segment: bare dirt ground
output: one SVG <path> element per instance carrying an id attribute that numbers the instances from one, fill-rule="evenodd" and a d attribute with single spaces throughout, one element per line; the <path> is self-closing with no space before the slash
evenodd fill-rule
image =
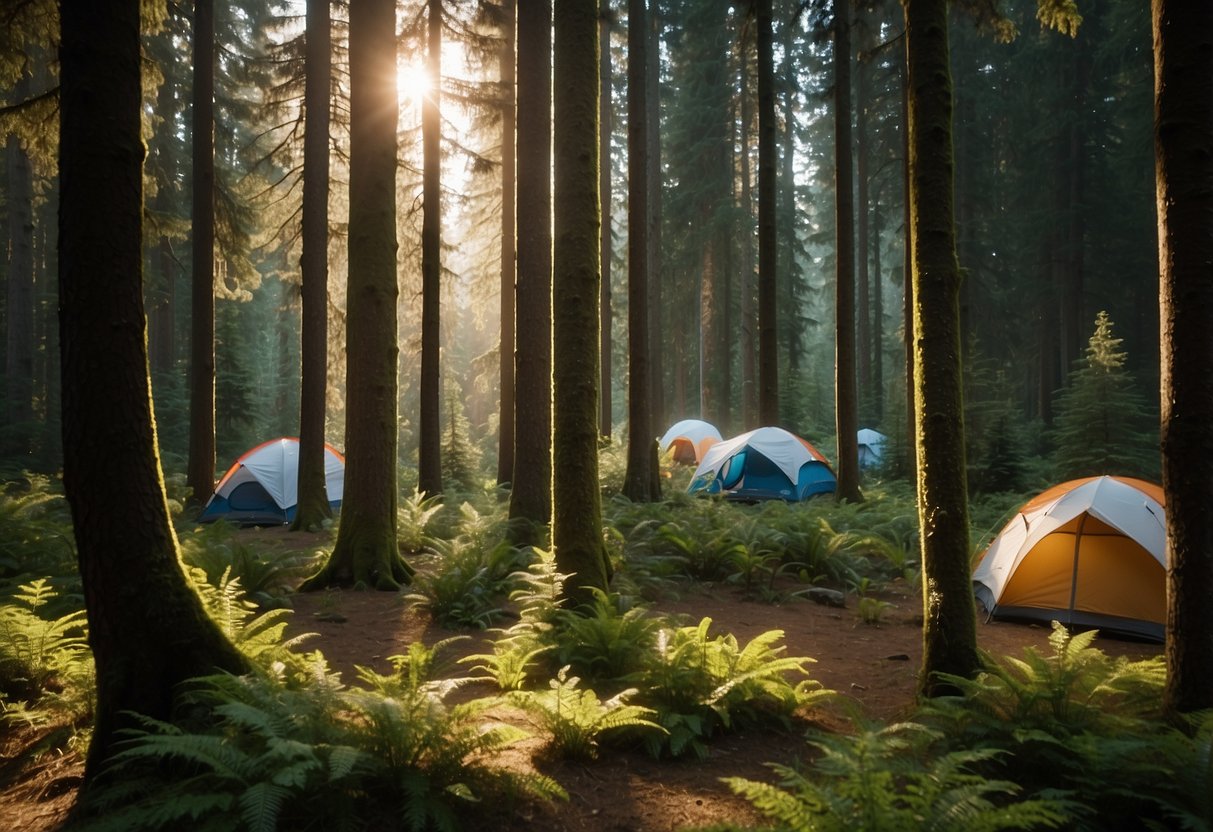
<path id="1" fill-rule="evenodd" d="M 530 830 L 584 832 L 660 832 L 724 821 L 744 823 L 757 821 L 748 804 L 734 796 L 718 778 L 732 776 L 771 780 L 766 763 L 790 763 L 807 752 L 802 730 L 810 726 L 847 731 L 846 702 L 854 703 L 865 716 L 888 721 L 908 713 L 912 705 L 921 653 L 921 600 L 916 589 L 897 583 L 876 595 L 890 604 L 877 625 L 863 624 L 850 597 L 846 608 L 824 607 L 802 599 L 776 606 L 745 600 L 731 587 L 689 589 L 681 598 L 653 605 L 657 612 L 685 615 L 690 623 L 711 616 L 714 633 L 733 632 L 741 643 L 769 629 L 783 629 L 787 655 L 812 657 L 811 676 L 841 695 L 839 703 L 805 715 L 805 723 L 792 732 L 769 730 L 714 737 L 707 760 L 658 761 L 640 752 L 609 751 L 592 763 L 540 762 L 536 766 L 565 786 L 570 800 L 545 806 L 522 806 L 493 825 L 502 832 Z M 387 672 L 390 658 L 419 638 L 428 644 L 455 635 L 471 635 L 457 647 L 460 653 L 482 652 L 486 634 L 442 629 L 408 606 L 400 593 L 330 591 L 293 597 L 294 615 L 287 634 L 316 633 L 306 647 L 320 650 L 347 682 L 353 680 L 355 664 Z M 0 828 L 36 832 L 58 829 L 73 801 L 81 770 L 79 755 L 47 757 L 14 783 L 7 773 L 19 746 L 28 745 L 29 736 L 0 738 Z M 1027 645 L 1047 652 L 1048 627 L 993 622 L 979 624 L 979 646 L 994 655 L 1020 655 Z M 1158 654 L 1162 646 L 1103 638 L 1096 645 L 1109 654 L 1142 658 Z M 540 740 L 527 740 L 510 753 L 526 756 L 539 750 Z M 271 530 L 263 541 L 281 546 Z"/>

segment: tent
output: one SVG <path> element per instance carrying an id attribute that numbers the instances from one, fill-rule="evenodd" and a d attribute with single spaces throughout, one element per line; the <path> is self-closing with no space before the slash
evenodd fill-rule
<path id="1" fill-rule="evenodd" d="M 700 463 L 707 449 L 722 439 L 720 432 L 708 422 L 696 419 L 684 419 L 671 426 L 659 441 L 659 453 L 664 454 L 673 446 L 674 461 L 687 465 Z"/>
<path id="2" fill-rule="evenodd" d="M 223 476 L 199 518 L 199 522 L 209 522 L 221 519 L 244 525 L 266 525 L 287 523 L 293 521 L 297 503 L 299 440 L 295 438 L 279 438 L 258 445 L 239 457 Z M 343 497 L 344 459 L 334 448 L 325 444 L 325 470 L 327 495 L 333 509 L 339 508 Z"/>
<path id="3" fill-rule="evenodd" d="M 857 435 L 859 448 L 858 459 L 860 468 L 870 468 L 879 466 L 883 460 L 884 448 L 887 437 L 883 434 L 872 429 L 865 428 L 859 430 Z"/>
<path id="4" fill-rule="evenodd" d="M 975 593 L 992 617 L 1048 621 L 1057 620 L 1068 626 L 1085 627 L 1163 640 L 1166 613 L 1165 499 L 1159 485 L 1124 477 L 1101 476 L 1070 481 L 1049 489 L 1025 504 L 987 548 L 973 575 Z"/>
<path id="5" fill-rule="evenodd" d="M 712 445 L 696 470 L 688 489 L 689 493 L 724 494 L 727 498 L 742 501 L 774 499 L 797 501 L 836 490 L 836 478 L 825 457 L 805 440 L 781 428 L 764 427 Z"/>

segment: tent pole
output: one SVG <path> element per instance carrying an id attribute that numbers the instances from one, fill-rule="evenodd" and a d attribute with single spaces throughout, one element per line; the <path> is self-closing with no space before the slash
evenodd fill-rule
<path id="1" fill-rule="evenodd" d="M 1081 540 L 1086 519 L 1088 518 L 1088 512 L 1083 512 L 1080 518 L 1078 528 L 1075 534 L 1075 540 L 1071 586 L 1071 592 L 1069 604 L 1069 619 L 1068 626 L 1072 628 L 1075 609 L 1077 587 L 1079 559 Z"/>

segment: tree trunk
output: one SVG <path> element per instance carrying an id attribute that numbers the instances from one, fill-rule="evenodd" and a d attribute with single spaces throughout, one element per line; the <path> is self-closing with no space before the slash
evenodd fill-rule
<path id="1" fill-rule="evenodd" d="M 603 544 L 597 449 L 599 299 L 598 104 L 597 5 L 595 0 L 556 0 L 554 11 L 554 72 L 561 80 L 554 92 L 555 156 L 554 160 L 553 333 L 553 514 L 552 537 L 558 570 L 569 575 L 564 594 L 575 606 L 591 601 L 590 588 L 607 589 L 610 567 Z"/>
<path id="2" fill-rule="evenodd" d="M 952 105 L 949 69 L 946 0 L 904 0 L 909 75 L 910 223 L 913 257 L 914 328 L 917 482 L 923 572 L 924 648 L 919 684 L 925 696 L 951 692 L 937 674 L 972 675 L 981 667 L 976 644 L 976 616 L 971 581 L 960 354 L 959 300 L 960 272 L 956 257 L 953 209 Z"/>
<path id="3" fill-rule="evenodd" d="M 859 422 L 871 424 L 874 398 L 871 275 L 869 271 L 870 228 L 869 221 L 870 199 L 870 170 L 869 165 L 871 153 L 868 124 L 868 113 L 871 96 L 871 21 L 865 16 L 861 23 L 858 58 L 855 111 L 856 155 L 855 249 L 858 255 L 856 259 L 856 357 L 858 400 L 857 417 Z"/>
<path id="4" fill-rule="evenodd" d="M 214 101 L 214 0 L 194 0 L 194 36 L 192 162 L 192 227 L 191 330 L 189 457 L 187 467 L 187 482 L 193 504 L 202 505 L 208 500 L 214 486 L 215 450 L 215 353 L 214 246 L 215 239 L 213 123 Z"/>
<path id="5" fill-rule="evenodd" d="M 773 426 L 779 423 L 777 332 L 777 295 L 776 182 L 775 113 L 772 0 L 757 0 L 758 124 L 758 226 L 759 230 L 758 251 L 759 416 L 763 425 Z"/>
<path id="6" fill-rule="evenodd" d="M 649 16 L 649 41 L 646 53 L 648 65 L 646 73 L 646 117 L 649 127 L 646 133 L 648 144 L 646 155 L 650 203 L 648 241 L 649 251 L 648 255 L 650 380 L 650 407 L 653 427 L 660 432 L 666 422 L 667 408 L 665 400 L 664 367 L 665 328 L 662 319 L 663 308 L 662 187 L 660 111 L 660 46 L 658 14 L 654 13 Z"/>
<path id="7" fill-rule="evenodd" d="M 349 31 L 350 85 L 348 320 L 357 324 L 347 328 L 345 474 L 342 516 L 335 547 L 325 567 L 302 585 L 303 591 L 350 584 L 392 591 L 410 580 L 413 572 L 399 554 L 397 544 L 397 303 L 398 299 L 395 182 L 397 158 L 396 130 L 398 113 L 394 0 L 361 0 L 350 5 Z"/>
<path id="8" fill-rule="evenodd" d="M 874 424 L 879 425 L 884 422 L 884 362 L 883 358 L 884 308 L 881 247 L 882 215 L 878 200 L 873 205 L 870 240 L 872 264 L 872 328 L 871 339 L 872 361 L 872 406 L 871 417 Z"/>
<path id="9" fill-rule="evenodd" d="M 133 713 L 170 720 L 183 682 L 219 670 L 240 674 L 247 669 L 245 660 L 209 618 L 182 573 L 164 490 L 152 419 L 141 274 L 142 168 L 144 149 L 141 139 L 140 3 L 63 3 L 61 19 L 60 152 L 61 199 L 59 247 L 64 460 L 64 485 L 71 509 L 97 681 L 96 723 L 85 769 L 85 788 L 90 787 L 122 737 L 120 731 L 137 726 Z"/>
<path id="10" fill-rule="evenodd" d="M 502 484 L 512 482 L 514 468 L 515 394 L 514 362 L 515 338 L 516 215 L 515 194 L 515 113 L 516 95 L 515 72 L 515 27 L 516 11 L 515 0 L 504 0 L 503 40 L 499 59 L 502 94 L 502 232 L 501 249 L 499 361 L 500 375 L 498 459 L 497 483 Z"/>
<path id="11" fill-rule="evenodd" d="M 656 438 L 649 402 L 650 380 L 649 307 L 648 271 L 650 250 L 648 243 L 650 190 L 648 179 L 650 167 L 647 162 L 648 138 L 647 74 L 649 66 L 647 55 L 649 35 L 646 19 L 645 0 L 629 0 L 628 5 L 628 201 L 628 330 L 629 334 L 628 389 L 628 449 L 623 494 L 635 502 L 651 502 L 661 499 Z"/>
<path id="12" fill-rule="evenodd" d="M 1168 610 L 1165 653 L 1168 671 L 1163 706 L 1170 713 L 1189 713 L 1213 707 L 1213 610 L 1207 602 L 1213 590 L 1213 518 L 1208 509 L 1213 500 L 1213 470 L 1208 463 L 1213 446 L 1207 427 L 1213 419 L 1213 384 L 1208 373 L 1213 364 L 1213 285 L 1209 278 L 1213 254 L 1213 159 L 1208 151 L 1213 145 L 1213 6 L 1181 0 L 1153 0 L 1155 91 L 1155 139 L 1162 339 L 1162 461 L 1168 532 Z"/>
<path id="13" fill-rule="evenodd" d="M 601 283 L 600 290 L 600 381 L 599 432 L 604 438 L 610 439 L 612 431 L 612 344 L 611 275 L 612 243 L 611 194 L 612 74 L 610 48 L 610 0 L 602 0 L 599 15 L 599 87 L 600 91 L 599 110 L 599 187 L 601 223 L 600 236 Z M 632 56 L 629 48 L 629 68 Z"/>
<path id="14" fill-rule="evenodd" d="M 9 134 L 6 147 L 8 235 L 9 253 L 5 310 L 6 322 L 5 364 L 7 423 L 10 434 L 4 454 L 11 459 L 20 460 L 22 465 L 28 464 L 34 423 L 33 400 L 34 354 L 34 267 L 33 174 L 29 155 L 16 134 Z M 28 79 L 22 78 L 13 94 L 20 99 L 28 95 Z"/>
<path id="15" fill-rule="evenodd" d="M 862 500 L 859 485 L 855 359 L 855 271 L 854 208 L 851 133 L 850 11 L 849 0 L 834 0 L 835 19 L 834 60 L 836 236 L 835 377 L 835 408 L 837 443 L 837 483 L 835 495 L 839 501 L 858 502 Z"/>
<path id="16" fill-rule="evenodd" d="M 907 449 L 904 473 L 908 479 L 915 480 L 917 467 L 916 453 L 917 419 L 915 397 L 917 386 L 915 379 L 914 326 L 913 235 L 911 229 L 911 177 L 910 166 L 911 150 L 909 128 L 909 102 L 910 88 L 908 44 L 903 56 L 901 82 L 902 104 L 903 163 L 903 304 L 902 309 L 906 427 L 905 439 Z"/>
<path id="17" fill-rule="evenodd" d="M 751 152 L 753 115 L 750 88 L 750 43 L 747 37 L 739 46 L 740 79 L 739 83 L 741 116 L 739 121 L 741 154 L 739 162 L 741 215 L 743 226 L 739 293 L 741 382 L 741 410 L 743 426 L 747 429 L 758 424 L 758 351 L 756 297 L 756 278 L 754 266 L 753 225 L 755 217 L 752 187 Z"/>
<path id="18" fill-rule="evenodd" d="M 718 288 L 716 237 L 713 233 L 704 243 L 700 261 L 699 306 L 699 411 L 703 419 L 713 424 L 719 424 L 723 414 L 720 406 L 721 392 L 717 387 L 718 345 L 721 339 L 719 330 L 721 314 L 719 309 L 721 293 Z M 704 209 L 701 216 L 702 228 L 710 228 L 711 212 Z"/>
<path id="19" fill-rule="evenodd" d="M 551 338 L 552 320 L 551 64 L 552 8 L 549 0 L 527 0 L 518 6 L 518 220 L 517 332 L 521 334 L 515 352 L 516 404 L 515 433 L 515 462 L 509 513 L 511 520 L 529 521 L 529 527 L 518 530 L 519 542 L 542 542 L 541 530 L 551 520 L 552 380 Z"/>
<path id="20" fill-rule="evenodd" d="M 325 476 L 325 434 L 328 334 L 328 209 L 330 93 L 331 75 L 330 0 L 308 0 L 305 63 L 305 123 L 302 220 L 301 293 L 302 305 L 300 419 L 297 512 L 291 530 L 316 529 L 331 514 Z"/>
<path id="21" fill-rule="evenodd" d="M 427 0 L 428 14 L 427 73 L 430 88 L 422 103 L 423 173 L 422 296 L 418 490 L 429 495 L 441 494 L 443 487 L 441 456 L 442 426 L 441 421 L 440 337 L 441 281 L 441 195 L 440 191 L 441 151 L 440 145 L 441 127 L 440 104 L 442 79 L 441 50 L 442 0 Z"/>

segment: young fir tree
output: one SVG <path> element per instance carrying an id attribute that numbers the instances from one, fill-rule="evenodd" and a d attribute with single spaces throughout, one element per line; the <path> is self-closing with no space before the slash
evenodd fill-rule
<path id="1" fill-rule="evenodd" d="M 1123 474 L 1154 478 L 1158 468 L 1157 424 L 1136 387 L 1132 374 L 1125 368 L 1126 353 L 1118 348 L 1123 340 L 1112 336 L 1113 323 L 1104 310 L 1096 316 L 1094 334 L 1090 337 L 1086 356 L 1070 374 L 1070 384 L 1057 396 L 1054 436 L 1056 462 L 1059 476 L 1065 479 L 1106 474 Z"/>

